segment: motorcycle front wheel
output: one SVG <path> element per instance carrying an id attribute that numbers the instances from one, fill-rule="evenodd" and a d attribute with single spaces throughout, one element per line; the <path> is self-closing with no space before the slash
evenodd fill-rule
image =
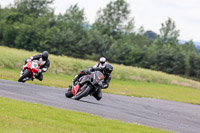
<path id="1" fill-rule="evenodd" d="M 76 100 L 82 99 L 81 98 L 86 96 L 90 93 L 91 89 L 91 86 L 90 85 L 86 86 L 84 85 L 83 87 L 79 89 L 81 91 L 78 91 L 78 92 L 74 98 Z"/>
<path id="2" fill-rule="evenodd" d="M 66 97 L 69 98 L 73 97 L 72 90 L 72 88 L 68 88 L 66 93 L 65 94 Z"/>
<path id="3" fill-rule="evenodd" d="M 24 81 L 23 80 L 23 79 L 28 77 L 30 72 L 26 69 L 23 73 L 22 75 L 18 80 L 18 82 L 26 82 Z"/>

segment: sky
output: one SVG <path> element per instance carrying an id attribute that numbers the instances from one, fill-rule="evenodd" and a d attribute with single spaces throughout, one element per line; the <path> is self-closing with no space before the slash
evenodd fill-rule
<path id="1" fill-rule="evenodd" d="M 129 8 L 131 11 L 131 15 L 129 16 L 134 18 L 135 22 L 136 29 L 137 29 L 142 26 L 143 26 L 146 31 L 151 30 L 159 34 L 159 30 L 161 27 L 161 23 L 163 23 L 170 17 L 174 22 L 175 20 L 176 28 L 180 30 L 180 35 L 179 39 L 187 41 L 192 40 L 198 42 L 200 42 L 200 10 L 199 6 L 200 4 L 200 0 L 126 0 L 127 3 L 129 3 Z M 80 8 L 84 9 L 85 15 L 85 16 L 90 24 L 91 24 L 95 21 L 97 12 L 100 8 L 104 8 L 110 1 L 115 1 L 113 0 L 54 0 L 54 4 L 52 6 L 55 10 L 55 14 L 63 13 L 71 6 L 69 5 L 73 5 L 77 3 Z M 0 4 L 2 8 L 6 6 L 10 3 L 14 3 L 14 0 L 0 0 Z"/>

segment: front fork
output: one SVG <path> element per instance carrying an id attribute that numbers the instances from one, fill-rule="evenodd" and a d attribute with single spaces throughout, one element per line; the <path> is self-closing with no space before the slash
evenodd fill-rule
<path id="1" fill-rule="evenodd" d="M 23 75 L 24 69 L 22 69 L 20 73 L 20 77 Z M 26 80 L 31 80 L 28 76 Z M 33 75 L 33 78 L 35 78 L 35 75 Z"/>
<path id="2" fill-rule="evenodd" d="M 22 75 L 24 70 L 21 70 L 20 74 L 20 78 Z"/>

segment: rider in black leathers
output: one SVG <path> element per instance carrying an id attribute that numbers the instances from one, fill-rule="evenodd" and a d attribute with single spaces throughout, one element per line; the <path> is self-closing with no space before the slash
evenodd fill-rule
<path id="1" fill-rule="evenodd" d="M 49 62 L 48 55 L 49 55 L 47 51 L 43 51 L 43 53 L 41 54 L 36 55 L 31 57 L 27 60 L 26 58 L 25 63 L 26 64 L 28 60 L 32 60 L 30 61 L 34 60 L 38 60 L 40 64 L 40 68 L 38 72 L 38 75 L 36 75 L 36 78 L 41 81 L 43 80 L 43 74 L 42 73 L 47 71 L 50 65 L 50 60 Z"/>

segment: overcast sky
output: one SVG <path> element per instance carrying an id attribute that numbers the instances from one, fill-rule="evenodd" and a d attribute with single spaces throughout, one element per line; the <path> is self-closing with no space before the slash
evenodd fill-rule
<path id="1" fill-rule="evenodd" d="M 159 29 L 161 28 L 161 23 L 165 22 L 168 18 L 169 17 L 173 19 L 175 21 L 177 29 L 181 30 L 180 31 L 180 35 L 179 39 L 186 40 L 191 40 L 200 42 L 200 0 L 125 0 L 129 3 L 131 11 L 131 17 L 134 17 L 136 26 L 136 28 L 143 26 L 145 30 L 151 30 L 157 33 L 159 33 Z M 81 9 L 84 8 L 86 18 L 90 23 L 90 24 L 94 22 L 96 17 L 96 13 L 100 8 L 104 8 L 111 0 L 54 0 L 54 4 L 52 6 L 55 10 L 56 14 L 60 13 L 64 13 L 69 6 L 77 3 Z M 14 0 L 0 0 L 0 5 L 3 7 L 7 6 L 9 3 L 13 3 Z"/>

